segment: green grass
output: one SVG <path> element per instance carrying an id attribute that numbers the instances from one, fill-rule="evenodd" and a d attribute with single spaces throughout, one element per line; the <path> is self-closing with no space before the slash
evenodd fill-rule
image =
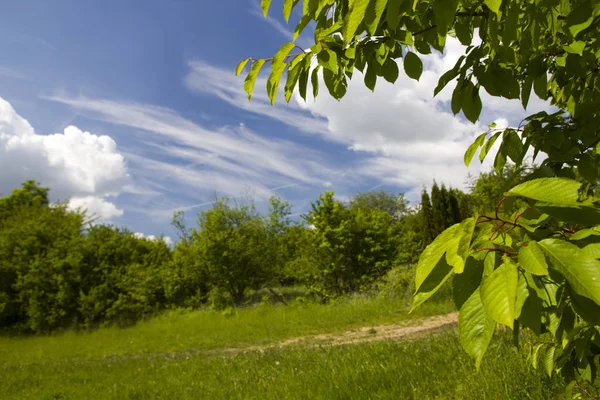
<path id="1" fill-rule="evenodd" d="M 174 357 L 154 356 L 39 363 L 21 366 L 14 364 L 0 366 L 0 399 L 259 399 L 553 399 L 563 397 L 564 387 L 558 378 L 548 379 L 529 368 L 522 354 L 509 344 L 508 337 L 495 340 L 484 360 L 480 373 L 476 372 L 473 363 L 461 348 L 454 328 L 416 340 L 400 342 L 381 342 L 312 349 L 270 350 L 263 353 L 254 352 L 233 357 Z"/>
<path id="2" fill-rule="evenodd" d="M 0 364 L 21 364 L 63 361 L 74 359 L 85 359 L 130 354 L 176 352 L 192 350 L 205 350 L 263 344 L 291 337 L 346 330 L 355 327 L 392 322 L 430 315 L 446 313 L 454 309 L 450 301 L 429 302 L 413 314 L 407 315 L 407 302 L 401 299 L 375 298 L 356 296 L 331 305 L 310 304 L 293 306 L 267 305 L 237 309 L 234 315 L 227 317 L 220 312 L 204 310 L 193 312 L 179 313 L 173 312 L 138 324 L 126 329 L 114 327 L 101 329 L 87 333 L 68 332 L 49 336 L 31 337 L 0 337 Z"/>

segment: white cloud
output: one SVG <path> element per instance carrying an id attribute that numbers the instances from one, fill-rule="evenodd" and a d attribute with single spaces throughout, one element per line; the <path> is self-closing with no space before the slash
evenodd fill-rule
<path id="1" fill-rule="evenodd" d="M 164 236 L 158 237 L 154 235 L 150 235 L 146 236 L 146 235 L 140 232 L 137 232 L 133 233 L 133 236 L 140 239 L 145 239 L 151 241 L 155 241 L 161 239 L 169 246 L 173 246 L 174 242 L 171 237 L 167 236 Z"/>
<path id="2" fill-rule="evenodd" d="M 69 126 L 61 133 L 46 135 L 37 134 L 29 123 L 17 113 L 8 102 L 0 97 L 0 192 L 6 194 L 26 180 L 34 179 L 51 188 L 50 194 L 53 200 L 65 200 L 73 196 L 78 197 L 92 196 L 101 197 L 111 194 L 118 194 L 129 181 L 123 156 L 118 153 L 114 140 L 107 136 L 101 136 L 85 132 L 74 126 Z"/>
<path id="3" fill-rule="evenodd" d="M 83 197 L 72 197 L 68 203 L 68 209 L 75 210 L 85 209 L 87 218 L 92 220 L 95 223 L 102 222 L 106 222 L 123 215 L 124 211 L 116 207 L 116 205 L 100 197 L 90 196 Z"/>
<path id="4" fill-rule="evenodd" d="M 391 84 L 379 77 L 374 94 L 364 86 L 362 74 L 356 70 L 344 98 L 338 101 L 323 92 L 314 102 L 311 98 L 305 103 L 297 93 L 289 105 L 279 104 L 274 109 L 270 108 L 260 78 L 252 101 L 249 105 L 242 90 L 242 82 L 234 79 L 229 71 L 224 71 L 201 62 L 190 63 L 191 71 L 186 80 L 188 87 L 195 91 L 214 95 L 241 109 L 274 119 L 306 132 L 320 134 L 325 140 L 345 144 L 349 149 L 368 156 L 352 173 L 374 179 L 376 184 L 381 182 L 402 187 L 407 190 L 412 201 L 416 200 L 423 185 L 430 186 L 433 180 L 464 189 L 467 172 L 475 174 L 491 165 L 492 156 L 482 165 L 475 161 L 468 171 L 463 162 L 464 151 L 480 133 L 487 129 L 487 124 L 495 120 L 503 125 L 516 126 L 525 115 L 550 107 L 548 103 L 532 96 L 527 112 L 523 110 L 519 101 L 496 98 L 482 91 L 483 109 L 479 123 L 473 125 L 461 115 L 453 116 L 449 107 L 453 87 L 452 83 L 434 98 L 433 92 L 441 75 L 453 67 L 465 48 L 455 39 L 448 38 L 445 54 L 436 53 L 422 57 L 425 68 L 419 82 L 407 78 L 402 71 L 396 84 Z M 404 70 L 400 60 L 399 69 Z"/>

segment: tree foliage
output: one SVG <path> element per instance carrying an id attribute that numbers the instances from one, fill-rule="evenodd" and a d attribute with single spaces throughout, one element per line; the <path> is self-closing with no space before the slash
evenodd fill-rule
<path id="1" fill-rule="evenodd" d="M 499 204 L 491 215 L 474 216 L 448 228 L 429 245 L 421 255 L 417 269 L 415 305 L 422 303 L 451 277 L 457 292 L 469 297 L 461 303 L 460 330 L 463 346 L 479 363 L 498 323 L 517 331 L 522 326 L 550 333 L 554 341 L 535 344 L 531 353 L 534 367 L 542 363 L 549 374 L 559 371 L 567 378 L 594 380 L 600 351 L 600 263 L 597 252 L 600 217 L 596 187 L 599 175 L 600 80 L 598 74 L 600 52 L 599 31 L 600 2 L 588 0 L 493 0 L 473 1 L 305 0 L 294 39 L 313 21 L 315 44 L 297 54 L 291 53 L 294 43 L 286 44 L 271 61 L 268 95 L 275 102 L 276 84 L 288 68 L 285 91 L 287 101 L 295 88 L 306 99 L 308 75 L 320 70 L 329 93 L 336 99 L 342 98 L 355 68 L 362 72 L 366 86 L 374 91 L 379 76 L 393 83 L 399 76 L 396 60 L 402 58 L 406 76 L 419 80 L 423 67 L 419 55 L 444 50 L 448 36 L 455 36 L 465 47 L 455 66 L 441 76 L 435 94 L 454 81 L 451 109 L 473 122 L 478 121 L 482 108 L 481 91 L 508 99 L 519 99 L 525 108 L 533 93 L 560 109 L 554 113 L 541 112 L 528 117 L 519 126 L 498 130 L 494 127 L 478 137 L 465 153 L 465 164 L 469 164 L 478 150 L 481 162 L 489 155 L 493 144 L 500 139 L 499 151 L 493 156 L 495 171 L 502 171 L 509 159 L 519 168 L 527 151 L 546 154 L 537 179 L 524 182 L 505 192 L 506 198 L 521 198 L 527 206 L 515 213 L 505 216 Z M 245 88 L 251 94 L 257 71 L 267 60 L 253 60 Z M 287 15 L 298 2 L 286 2 Z M 536 275 L 531 271 L 542 272 L 547 264 L 548 274 Z M 271 1 L 264 0 L 265 11 Z"/>

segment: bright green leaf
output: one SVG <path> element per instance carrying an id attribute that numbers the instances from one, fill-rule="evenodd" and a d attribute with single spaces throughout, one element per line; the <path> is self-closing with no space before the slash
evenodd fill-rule
<path id="1" fill-rule="evenodd" d="M 448 248 L 448 242 L 458 233 L 461 228 L 460 224 L 455 224 L 443 232 L 429 245 L 425 249 L 421 254 L 416 269 L 415 283 L 417 290 L 441 259 L 444 255 Z"/>
<path id="2" fill-rule="evenodd" d="M 526 245 L 524 245 L 520 248 L 518 258 L 520 267 L 532 274 L 541 276 L 548 275 L 548 265 L 544 254 L 540 246 L 535 241 L 531 241 Z"/>
<path id="3" fill-rule="evenodd" d="M 289 19 L 292 11 L 294 7 L 298 2 L 298 0 L 284 0 L 283 11 L 283 15 L 286 22 L 286 23 L 289 22 Z"/>
<path id="4" fill-rule="evenodd" d="M 566 279 L 573 290 L 578 294 L 588 298 L 600 305 L 600 263 L 597 259 L 591 258 L 575 245 L 563 240 L 549 238 L 538 242 L 548 257 L 550 266 L 562 274 Z"/>
<path id="5" fill-rule="evenodd" d="M 481 299 L 487 313 L 497 322 L 507 326 L 512 329 L 516 315 L 515 305 L 517 292 L 518 276 L 517 266 L 509 259 L 505 258 L 503 264 L 491 273 L 488 277 L 484 278 L 481 288 Z"/>
<path id="6" fill-rule="evenodd" d="M 239 62 L 236 68 L 236 76 L 239 76 L 250 59 L 251 58 L 247 58 Z"/>
<path id="7" fill-rule="evenodd" d="M 476 367 L 478 370 L 482 359 L 492 338 L 496 325 L 494 321 L 486 312 L 481 299 L 480 291 L 478 288 L 461 307 L 459 315 L 459 335 L 461 343 L 466 352 L 476 360 Z"/>
<path id="8" fill-rule="evenodd" d="M 475 154 L 478 149 L 484 144 L 487 133 L 482 133 L 482 134 L 478 136 L 475 140 L 469 147 L 465 153 L 464 158 L 464 162 L 467 167 L 470 165 L 471 161 Z"/>
<path id="9" fill-rule="evenodd" d="M 498 132 L 491 136 L 488 140 L 483 146 L 479 154 L 479 156 L 480 162 L 484 162 L 483 161 L 502 132 Z"/>
<path id="10" fill-rule="evenodd" d="M 382 15 L 386 8 L 388 0 L 371 0 L 370 5 L 366 10 L 365 19 L 367 30 L 371 35 L 375 35 L 377 29 Z"/>
<path id="11" fill-rule="evenodd" d="M 263 14 L 264 17 L 266 17 L 268 13 L 271 4 L 271 0 L 261 0 L 261 7 Z"/>
<path id="12" fill-rule="evenodd" d="M 244 82 L 244 89 L 248 95 L 248 100 L 251 100 L 254 87 L 257 77 L 262 67 L 265 63 L 265 60 L 261 59 L 262 60 L 257 60 L 253 63 L 251 68 Z"/>
<path id="13" fill-rule="evenodd" d="M 493 12 L 496 14 L 500 13 L 499 12 L 499 9 L 502 2 L 502 0 L 484 0 L 484 4 Z"/>
<path id="14" fill-rule="evenodd" d="M 572 179 L 552 177 L 554 178 L 540 178 L 528 181 L 516 186 L 504 194 L 507 196 L 521 196 L 539 201 L 546 202 L 558 205 L 583 205 L 578 200 L 578 191 L 582 184 Z"/>
<path id="15" fill-rule="evenodd" d="M 354 0 L 350 2 L 349 9 L 347 13 L 344 18 L 343 37 L 347 45 L 352 40 L 356 32 L 358 27 L 364 16 L 370 1 L 368 0 Z"/>

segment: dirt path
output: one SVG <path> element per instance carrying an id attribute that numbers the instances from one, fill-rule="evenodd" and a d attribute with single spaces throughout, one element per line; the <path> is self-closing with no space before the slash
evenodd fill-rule
<path id="1" fill-rule="evenodd" d="M 235 354 L 273 349 L 310 348 L 328 346 L 333 346 L 389 340 L 400 340 L 405 338 L 418 336 L 447 327 L 456 325 L 458 321 L 458 312 L 413 320 L 408 320 L 401 323 L 370 326 L 342 332 L 327 334 L 310 335 L 306 336 L 292 338 L 270 344 L 259 346 L 253 346 L 241 348 L 229 348 L 220 350 L 223 353 L 231 353 Z"/>

